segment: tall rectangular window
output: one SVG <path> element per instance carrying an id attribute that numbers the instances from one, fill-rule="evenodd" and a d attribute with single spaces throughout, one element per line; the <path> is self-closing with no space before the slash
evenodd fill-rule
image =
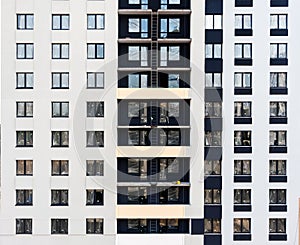
<path id="1" fill-rule="evenodd" d="M 33 102 L 16 102 L 16 110 L 17 108 L 16 116 L 19 117 L 33 117 Z"/>
<path id="2" fill-rule="evenodd" d="M 52 147 L 69 147 L 69 131 L 52 131 Z"/>
<path id="3" fill-rule="evenodd" d="M 18 72 L 17 74 L 16 72 L 16 88 L 19 89 L 33 89 L 34 81 L 34 74 L 31 72 L 25 72 L 27 73 L 22 72 Z"/>
<path id="4" fill-rule="evenodd" d="M 234 131 L 234 146 L 251 146 L 251 131 Z"/>
<path id="5" fill-rule="evenodd" d="M 205 131 L 205 146 L 221 146 L 222 144 L 222 132 L 220 131 Z"/>
<path id="6" fill-rule="evenodd" d="M 285 176 L 287 172 L 287 168 L 286 164 L 287 166 L 286 160 L 270 160 L 269 163 L 269 174 L 273 176 L 276 175 L 280 175 Z"/>
<path id="7" fill-rule="evenodd" d="M 51 219 L 51 234 L 68 234 L 68 219 Z"/>
<path id="8" fill-rule="evenodd" d="M 86 234 L 103 234 L 103 219 L 99 218 L 90 218 L 86 219 Z"/>
<path id="9" fill-rule="evenodd" d="M 234 232 L 235 234 L 240 233 L 251 233 L 251 219 L 249 218 L 234 218 Z"/>
<path id="10" fill-rule="evenodd" d="M 55 205 L 62 206 L 67 206 L 68 204 L 68 190 L 51 190 L 51 206 L 57 206 Z"/>
<path id="11" fill-rule="evenodd" d="M 18 43 L 17 46 L 17 59 L 33 59 L 34 57 L 34 44 L 32 43 Z"/>
<path id="12" fill-rule="evenodd" d="M 234 116 L 237 117 L 251 117 L 251 102 L 234 102 Z"/>
<path id="13" fill-rule="evenodd" d="M 270 117 L 287 117 L 287 102 L 270 102 Z"/>
<path id="14" fill-rule="evenodd" d="M 88 72 L 87 75 L 87 88 L 102 89 L 104 88 L 104 72 Z"/>
<path id="15" fill-rule="evenodd" d="M 53 73 L 52 74 L 52 89 L 65 89 L 69 88 L 69 73 L 67 72 L 55 72 Z"/>
<path id="16" fill-rule="evenodd" d="M 103 205 L 104 203 L 104 191 L 101 189 L 93 189 L 95 190 L 90 189 L 88 190 L 86 190 L 86 205 Z"/>
<path id="17" fill-rule="evenodd" d="M 251 190 L 249 189 L 234 189 L 234 204 L 251 204 Z"/>
<path id="18" fill-rule="evenodd" d="M 98 102 L 87 102 L 87 117 L 104 117 L 104 102 L 100 102 L 96 101 Z"/>
<path id="19" fill-rule="evenodd" d="M 17 14 L 17 29 L 20 30 L 33 30 L 34 28 L 34 15 L 32 14 Z"/>
<path id="20" fill-rule="evenodd" d="M 270 140 L 269 138 L 270 146 L 286 146 L 287 144 L 286 140 L 286 136 L 287 132 L 285 131 L 270 131 L 270 136 L 269 134 Z"/>
<path id="21" fill-rule="evenodd" d="M 105 23 L 104 14 L 88 14 L 87 17 L 87 29 L 90 30 L 103 30 L 105 27 Z"/>
<path id="22" fill-rule="evenodd" d="M 286 204 L 286 200 L 287 192 L 286 194 L 287 190 L 285 189 L 270 189 L 269 192 L 269 203 L 272 204 Z"/>
<path id="23" fill-rule="evenodd" d="M 269 233 L 286 233 L 286 219 L 284 218 L 273 218 L 269 219 Z"/>
<path id="24" fill-rule="evenodd" d="M 168 37 L 168 34 L 175 33 L 179 33 L 180 31 L 180 18 L 161 18 L 160 21 L 160 36 L 161 38 L 165 38 Z"/>
<path id="25" fill-rule="evenodd" d="M 16 234 L 32 234 L 32 219 L 17 218 L 16 221 Z"/>
<path id="26" fill-rule="evenodd" d="M 23 175 L 32 176 L 33 174 L 33 160 L 16 160 L 16 175 L 19 176 L 25 176 Z"/>
<path id="27" fill-rule="evenodd" d="M 52 117 L 69 117 L 69 102 L 52 102 Z"/>
<path id="28" fill-rule="evenodd" d="M 89 147 L 104 147 L 104 131 L 87 131 L 86 134 L 86 146 Z"/>
<path id="29" fill-rule="evenodd" d="M 51 160 L 51 175 L 54 176 L 68 176 L 69 174 L 69 161 L 67 160 Z"/>
<path id="30" fill-rule="evenodd" d="M 287 73 L 285 72 L 271 72 L 270 75 L 270 87 L 273 88 L 286 88 L 287 86 Z"/>
<path id="31" fill-rule="evenodd" d="M 270 29 L 287 29 L 287 23 L 288 15 L 286 14 L 271 14 L 270 17 Z"/>
<path id="32" fill-rule="evenodd" d="M 104 161 L 102 160 L 86 160 L 86 175 L 89 176 L 103 176 L 104 174 Z"/>
<path id="33" fill-rule="evenodd" d="M 140 37 L 143 38 L 147 38 L 149 37 L 148 32 L 148 18 L 129 18 L 128 21 L 128 32 L 131 33 L 136 33 L 140 34 Z"/>
<path id="34" fill-rule="evenodd" d="M 222 102 L 205 102 L 205 117 L 207 118 L 218 117 L 222 117 Z"/>
<path id="35" fill-rule="evenodd" d="M 66 44 L 57 43 L 56 44 L 52 44 L 52 59 L 69 59 L 69 44 L 65 43 Z"/>
<path id="36" fill-rule="evenodd" d="M 128 46 L 128 61 L 139 61 L 141 66 L 147 66 L 148 64 L 148 47 L 146 46 Z"/>
<path id="37" fill-rule="evenodd" d="M 221 233 L 221 220 L 219 219 L 204 219 L 204 232 L 205 234 L 210 233 Z"/>
<path id="38" fill-rule="evenodd" d="M 234 175 L 251 175 L 251 160 L 234 160 Z"/>
<path id="39" fill-rule="evenodd" d="M 69 30 L 70 28 L 70 16 L 67 14 L 55 14 L 53 15 L 52 16 L 52 30 Z"/>
<path id="40" fill-rule="evenodd" d="M 20 189 L 16 190 L 16 205 L 23 205 L 32 206 L 33 202 L 33 193 L 32 189 Z"/>
<path id="41" fill-rule="evenodd" d="M 17 139 L 16 146 L 19 147 L 33 147 L 33 131 L 17 131 L 16 133 Z"/>
<path id="42" fill-rule="evenodd" d="M 87 58 L 90 59 L 104 59 L 104 45 L 103 43 L 99 43 L 97 44 L 87 44 Z"/>

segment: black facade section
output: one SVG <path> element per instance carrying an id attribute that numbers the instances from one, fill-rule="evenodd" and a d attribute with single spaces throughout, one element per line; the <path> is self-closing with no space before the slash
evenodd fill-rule
<path id="1" fill-rule="evenodd" d="M 235 0 L 235 7 L 253 7 L 253 0 Z"/>
<path id="2" fill-rule="evenodd" d="M 202 219 L 191 219 L 191 234 L 194 235 L 203 235 L 204 233 L 204 220 Z"/>
<path id="3" fill-rule="evenodd" d="M 270 32 L 270 36 L 288 36 L 288 29 L 271 29 Z"/>
<path id="4" fill-rule="evenodd" d="M 286 58 L 271 58 L 270 61 L 270 65 L 277 65 L 281 66 L 285 65 L 284 66 L 288 65 L 288 59 Z"/>
<path id="5" fill-rule="evenodd" d="M 271 0 L 270 5 L 272 7 L 288 7 L 288 0 Z"/>
<path id="6" fill-rule="evenodd" d="M 137 4 L 129 4 L 128 1 L 120 0 L 119 1 L 119 9 L 151 9 L 155 11 L 156 11 L 159 9 L 190 9 L 190 0 L 181 0 L 180 3 L 181 4 L 161 4 L 160 1 L 148 1 L 148 3 L 144 4 L 143 3 Z"/>
<path id="7" fill-rule="evenodd" d="M 234 124 L 252 124 L 252 118 L 248 117 L 250 118 L 242 117 L 235 117 L 234 120 Z"/>
<path id="8" fill-rule="evenodd" d="M 251 234 L 236 234 L 233 236 L 233 240 L 236 241 L 251 241 Z"/>
<path id="9" fill-rule="evenodd" d="M 159 15 L 159 24 L 158 26 L 160 31 L 161 29 L 161 25 L 160 27 L 161 22 L 160 20 L 162 19 L 175 18 L 180 20 L 180 30 L 177 32 L 170 32 L 166 33 L 166 37 L 158 36 L 160 38 L 190 38 L 190 15 Z"/>
<path id="10" fill-rule="evenodd" d="M 280 182 L 285 183 L 287 183 L 287 176 L 269 176 L 269 182 L 280 183 Z"/>
<path id="11" fill-rule="evenodd" d="M 269 241 L 287 241 L 287 235 L 285 234 L 270 234 L 269 237 Z"/>
<path id="12" fill-rule="evenodd" d="M 234 94 L 237 95 L 252 95 L 252 88 L 235 88 L 234 90 Z"/>
<path id="13" fill-rule="evenodd" d="M 180 51 L 179 53 L 180 57 L 178 61 L 167 60 L 165 65 L 162 65 L 160 61 L 161 59 L 161 57 L 160 52 L 159 52 L 158 56 L 158 61 L 159 59 L 158 66 L 160 67 L 164 67 L 181 68 L 181 67 L 185 68 L 189 68 L 190 66 L 190 44 L 159 44 L 158 47 L 158 51 L 162 50 L 161 49 L 162 47 L 166 47 L 168 48 L 172 47 L 179 46 Z"/>
<path id="14" fill-rule="evenodd" d="M 285 117 L 271 117 L 269 121 L 270 124 L 286 124 L 288 123 L 288 119 Z"/>
<path id="15" fill-rule="evenodd" d="M 280 153 L 278 154 L 283 153 L 287 153 L 287 147 L 281 146 L 283 147 L 277 146 L 270 146 L 269 149 L 269 153 Z"/>
<path id="16" fill-rule="evenodd" d="M 221 88 L 206 88 L 205 91 L 205 101 L 210 102 L 222 102 L 223 96 L 223 89 Z"/>
<path id="17" fill-rule="evenodd" d="M 223 122 L 222 118 L 205 118 L 205 131 L 222 131 L 223 126 L 222 125 L 222 120 Z"/>
<path id="18" fill-rule="evenodd" d="M 128 20 L 131 18 L 138 18 L 136 15 L 119 15 L 119 38 L 141 38 L 141 33 L 139 32 L 129 32 L 128 24 Z M 144 19 L 147 19 L 148 23 L 148 38 L 152 37 L 151 36 L 151 16 L 149 15 L 145 15 L 141 17 L 139 15 L 139 18 Z"/>
<path id="19" fill-rule="evenodd" d="M 190 88 L 190 72 L 188 71 L 183 71 L 185 72 L 180 71 L 176 71 L 176 75 L 177 73 L 179 76 L 179 88 Z M 164 88 L 168 88 L 168 80 L 169 74 L 174 74 L 174 71 L 166 71 L 162 72 L 159 72 L 158 75 L 158 87 Z"/>
<path id="20" fill-rule="evenodd" d="M 206 147 L 205 146 L 204 151 L 205 160 L 218 160 L 222 159 L 222 147 Z"/>
<path id="21" fill-rule="evenodd" d="M 205 61 L 205 72 L 208 73 L 222 73 L 223 71 L 223 59 L 219 58 L 206 58 Z"/>
<path id="22" fill-rule="evenodd" d="M 234 65 L 237 66 L 252 66 L 253 62 L 253 61 L 252 59 L 244 58 L 235 58 L 234 61 Z"/>
<path id="23" fill-rule="evenodd" d="M 250 205 L 234 205 L 234 212 L 251 212 L 252 210 L 252 206 Z"/>
<path id="24" fill-rule="evenodd" d="M 222 177 L 220 176 L 207 176 L 209 177 L 205 178 L 204 183 L 204 188 L 207 189 L 222 189 Z"/>
<path id="25" fill-rule="evenodd" d="M 218 44 L 223 43 L 223 30 L 205 30 L 205 41 L 206 45 L 208 43 L 213 44 L 217 43 Z"/>
<path id="26" fill-rule="evenodd" d="M 205 14 L 222 14 L 223 12 L 223 0 L 205 0 Z"/>
<path id="27" fill-rule="evenodd" d="M 150 55 L 150 50 L 151 46 L 150 43 L 142 43 L 144 44 L 138 43 L 134 43 L 132 44 L 119 44 L 118 47 L 118 67 L 123 68 L 127 67 L 127 68 L 146 67 L 150 67 L 151 62 Z M 136 46 L 140 47 L 140 51 L 139 56 L 141 56 L 141 49 L 142 47 L 146 47 L 148 51 L 147 60 L 143 61 L 143 66 L 141 60 L 130 60 L 129 57 L 129 46 Z"/>
<path id="28" fill-rule="evenodd" d="M 205 205 L 204 208 L 204 217 L 207 218 L 218 219 L 222 218 L 222 206 L 220 205 Z"/>
<path id="29" fill-rule="evenodd" d="M 277 95 L 275 94 L 282 95 L 280 94 L 284 95 L 287 95 L 288 93 L 288 88 L 270 88 L 270 94 L 273 95 Z"/>
<path id="30" fill-rule="evenodd" d="M 236 146 L 234 148 L 234 153 L 252 153 L 252 147 L 244 146 L 240 147 Z"/>
<path id="31" fill-rule="evenodd" d="M 222 236 L 221 234 L 207 235 L 205 233 L 204 238 L 204 244 L 209 245 L 222 245 Z"/>
<path id="32" fill-rule="evenodd" d="M 251 29 L 235 29 L 235 36 L 252 36 L 253 34 L 253 30 Z"/>
<path id="33" fill-rule="evenodd" d="M 237 183 L 251 183 L 252 181 L 252 176 L 248 175 L 250 176 L 245 175 L 245 176 L 240 175 L 242 176 L 234 176 L 234 182 Z"/>
<path id="34" fill-rule="evenodd" d="M 269 205 L 269 212 L 287 212 L 287 205 Z"/>

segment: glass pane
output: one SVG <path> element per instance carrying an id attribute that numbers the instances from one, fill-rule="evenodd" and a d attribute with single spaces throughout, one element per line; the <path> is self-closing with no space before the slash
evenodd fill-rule
<path id="1" fill-rule="evenodd" d="M 168 189 L 168 201 L 178 201 L 179 199 L 179 188 L 177 187 L 172 187 Z"/>
<path id="2" fill-rule="evenodd" d="M 242 87 L 242 74 L 240 73 L 235 73 L 234 78 L 234 83 L 235 87 Z"/>
<path id="3" fill-rule="evenodd" d="M 136 61 L 140 60 L 139 55 L 139 46 L 129 46 L 128 49 L 128 59 L 131 61 Z"/>
<path id="4" fill-rule="evenodd" d="M 179 117 L 179 102 L 169 102 L 168 105 L 168 113 L 169 117 Z"/>
<path id="5" fill-rule="evenodd" d="M 165 159 L 160 159 L 160 166 L 159 171 L 160 169 L 159 175 L 159 179 L 162 180 L 166 180 L 167 178 L 167 160 Z"/>
<path id="6" fill-rule="evenodd" d="M 221 202 L 221 191 L 219 190 L 213 190 L 213 204 L 220 204 Z"/>
<path id="7" fill-rule="evenodd" d="M 170 18 L 169 21 L 169 32 L 180 32 L 180 19 L 178 18 Z"/>
<path id="8" fill-rule="evenodd" d="M 140 0 L 128 0 L 128 3 L 131 4 L 140 4 Z"/>
<path id="9" fill-rule="evenodd" d="M 33 52 L 34 54 L 33 49 L 33 45 L 31 44 L 27 44 L 26 47 L 26 58 L 30 59 L 33 58 Z"/>
<path id="10" fill-rule="evenodd" d="M 241 190 L 237 190 L 239 189 L 235 190 L 234 191 L 234 203 L 237 204 L 241 204 L 242 202 L 242 195 Z"/>
<path id="11" fill-rule="evenodd" d="M 147 166 L 148 168 L 147 163 L 148 163 L 146 159 L 142 159 L 140 162 L 140 178 L 142 179 L 146 179 L 147 177 Z"/>
<path id="12" fill-rule="evenodd" d="M 179 131 L 176 131 L 172 130 L 168 132 L 168 145 L 178 145 L 180 144 L 179 135 Z"/>
<path id="13" fill-rule="evenodd" d="M 25 15 L 18 15 L 18 23 L 16 24 L 18 24 L 17 28 L 20 29 L 25 29 Z"/>
<path id="14" fill-rule="evenodd" d="M 285 219 L 278 219 L 277 226 L 278 224 L 277 228 L 277 232 L 280 233 L 285 233 L 286 231 Z"/>
<path id="15" fill-rule="evenodd" d="M 168 173 L 179 173 L 179 160 L 177 159 L 168 159 Z"/>
<path id="16" fill-rule="evenodd" d="M 25 103 L 21 102 L 17 103 L 17 116 L 20 117 L 24 117 L 25 115 Z"/>
<path id="17" fill-rule="evenodd" d="M 17 86 L 18 88 L 22 88 L 25 87 L 25 74 L 23 73 L 21 74 L 17 74 Z"/>
<path id="18" fill-rule="evenodd" d="M 278 78 L 278 87 L 282 87 L 286 88 L 287 86 L 286 82 L 287 80 L 287 74 L 285 73 L 279 73 Z"/>
<path id="19" fill-rule="evenodd" d="M 166 66 L 167 64 L 167 56 L 168 58 L 167 54 L 168 50 L 167 52 L 167 47 L 162 46 L 160 49 L 160 62 L 161 60 L 160 65 L 162 66 Z"/>
<path id="20" fill-rule="evenodd" d="M 17 58 L 25 58 L 25 45 L 23 44 L 18 44 L 17 47 Z"/>
<path id="21" fill-rule="evenodd" d="M 28 15 L 26 16 L 27 26 L 28 29 L 33 29 L 34 27 L 34 16 L 32 15 Z"/>
<path id="22" fill-rule="evenodd" d="M 88 44 L 88 53 L 87 58 L 95 58 L 96 54 L 96 46 L 93 44 Z"/>
<path id="23" fill-rule="evenodd" d="M 248 160 L 244 160 L 243 163 L 243 174 L 246 175 L 251 175 L 251 161 Z"/>
<path id="24" fill-rule="evenodd" d="M 251 45 L 249 44 L 245 44 L 244 47 L 244 58 L 251 58 Z"/>
<path id="25" fill-rule="evenodd" d="M 242 229 L 242 220 L 237 218 L 235 218 L 234 221 L 234 233 L 240 233 Z"/>
<path id="26" fill-rule="evenodd" d="M 69 103 L 63 103 L 61 104 L 61 108 L 62 112 L 61 110 L 61 116 L 66 117 L 70 116 L 69 115 Z"/>
<path id="27" fill-rule="evenodd" d="M 279 44 L 279 58 L 287 58 L 287 45 L 285 44 Z"/>
<path id="28" fill-rule="evenodd" d="M 52 29 L 56 30 L 59 29 L 60 29 L 60 16 L 56 15 L 52 16 Z"/>
<path id="29" fill-rule="evenodd" d="M 139 117 L 139 103 L 135 102 L 129 102 L 128 105 L 128 117 Z"/>
<path id="30" fill-rule="evenodd" d="M 178 46 L 170 46 L 169 49 L 169 60 L 174 61 L 178 61 L 180 58 L 180 47 Z"/>
<path id="31" fill-rule="evenodd" d="M 33 73 L 27 73 L 26 76 L 26 87 L 31 88 L 33 87 L 34 77 Z"/>
<path id="32" fill-rule="evenodd" d="M 97 15 L 96 19 L 96 23 L 97 29 L 104 29 L 105 25 L 104 22 L 105 24 L 104 19 L 104 15 Z"/>
<path id="33" fill-rule="evenodd" d="M 270 73 L 270 87 L 273 88 L 277 87 L 278 86 L 277 83 L 278 73 Z"/>
<path id="34" fill-rule="evenodd" d="M 279 131 L 278 134 L 278 145 L 281 146 L 286 146 L 286 132 L 284 131 Z"/>
<path id="35" fill-rule="evenodd" d="M 179 88 L 179 74 L 169 74 L 168 77 L 168 88 Z"/>
<path id="36" fill-rule="evenodd" d="M 16 163 L 17 161 L 17 175 L 23 175 L 25 172 L 25 161 L 21 160 L 17 160 Z"/>
<path id="37" fill-rule="evenodd" d="M 65 15 L 63 15 L 61 19 L 62 23 L 62 29 L 67 30 L 69 29 L 69 16 Z"/>
<path id="38" fill-rule="evenodd" d="M 69 58 L 69 45 L 67 44 L 63 44 L 61 48 L 62 49 L 61 52 L 61 58 Z"/>
<path id="39" fill-rule="evenodd" d="M 278 28 L 278 24 L 277 19 L 278 21 L 278 15 L 270 15 L 270 28 L 273 29 L 277 29 Z"/>
<path id="40" fill-rule="evenodd" d="M 69 171 L 69 165 L 67 160 L 62 160 L 61 163 L 61 174 L 63 175 L 67 175 Z"/>
<path id="41" fill-rule="evenodd" d="M 214 87 L 221 87 L 222 86 L 221 73 L 214 73 Z"/>
<path id="42" fill-rule="evenodd" d="M 61 75 L 61 87 L 65 88 L 69 87 L 69 74 L 64 73 L 62 74 Z"/>
<path id="43" fill-rule="evenodd" d="M 142 36 L 143 38 L 147 38 L 148 36 L 148 19 L 141 19 L 141 28 Z"/>
<path id="44" fill-rule="evenodd" d="M 95 18 L 96 20 L 95 16 L 96 17 L 95 15 L 88 15 L 88 29 L 94 29 L 96 28 L 95 24 L 96 22 Z"/>
<path id="45" fill-rule="evenodd" d="M 242 173 L 242 161 L 240 160 L 235 160 L 234 163 L 234 175 L 241 175 Z"/>
<path id="46" fill-rule="evenodd" d="M 97 55 L 96 53 L 97 57 L 98 58 L 103 58 L 104 56 L 104 45 L 101 44 L 97 44 Z"/>
<path id="47" fill-rule="evenodd" d="M 215 44 L 214 47 L 214 58 L 222 58 L 222 45 L 220 44 Z"/>
<path id="48" fill-rule="evenodd" d="M 128 87 L 131 88 L 139 88 L 139 75 L 137 74 L 129 74 L 128 77 Z"/>
<path id="49" fill-rule="evenodd" d="M 285 15 L 279 15 L 279 29 L 287 29 L 287 16 Z"/>
<path id="50" fill-rule="evenodd" d="M 213 58 L 213 45 L 211 44 L 206 44 L 205 47 L 205 58 Z"/>
<path id="51" fill-rule="evenodd" d="M 277 50 L 277 45 L 275 44 L 271 44 L 270 47 L 270 57 L 273 58 L 278 58 L 277 55 L 278 57 Z"/>
<path id="52" fill-rule="evenodd" d="M 269 219 L 269 232 L 272 233 L 276 233 L 277 231 L 277 219 Z"/>
<path id="53" fill-rule="evenodd" d="M 222 15 L 215 15 L 214 18 L 214 29 L 222 29 Z"/>
<path id="54" fill-rule="evenodd" d="M 280 175 L 286 175 L 286 161 L 280 160 L 278 160 L 278 169 L 277 174 Z"/>
<path id="55" fill-rule="evenodd" d="M 205 76 L 205 86 L 208 87 L 213 87 L 213 74 L 211 73 L 206 73 Z"/>
<path id="56" fill-rule="evenodd" d="M 242 49 L 243 45 L 239 44 L 235 44 L 235 58 L 243 58 L 242 53 Z"/>
<path id="57" fill-rule="evenodd" d="M 167 19 L 161 19 L 160 23 L 160 27 L 161 37 L 163 38 L 167 37 L 168 28 L 167 25 Z"/>
<path id="58" fill-rule="evenodd" d="M 245 15 L 244 18 L 244 29 L 252 29 L 252 24 L 251 21 L 252 23 L 251 19 L 251 15 Z"/>
<path id="59" fill-rule="evenodd" d="M 139 160 L 137 159 L 128 159 L 128 173 L 140 174 L 139 173 Z"/>
<path id="60" fill-rule="evenodd" d="M 31 102 L 27 102 L 26 105 L 26 116 L 28 117 L 32 117 L 33 115 L 33 103 Z"/>
<path id="61" fill-rule="evenodd" d="M 235 29 L 242 29 L 243 27 L 242 23 L 243 17 L 242 15 L 236 15 L 235 18 Z"/>
<path id="62" fill-rule="evenodd" d="M 148 86 L 148 75 L 142 74 L 141 74 L 140 78 L 141 76 L 141 88 L 147 88 Z"/>
<path id="63" fill-rule="evenodd" d="M 213 22 L 214 18 L 213 17 L 215 16 L 211 15 L 206 15 L 205 17 L 206 29 L 213 29 L 214 27 Z"/>
<path id="64" fill-rule="evenodd" d="M 132 130 L 128 131 L 128 145 L 139 145 L 139 131 L 135 130 Z"/>
<path id="65" fill-rule="evenodd" d="M 243 190 L 242 195 L 243 196 L 242 203 L 246 204 L 250 204 L 251 202 L 251 191 L 249 190 Z"/>
<path id="66" fill-rule="evenodd" d="M 128 21 L 128 32 L 133 32 L 137 33 L 140 32 L 140 19 L 136 18 L 129 18 Z"/>
<path id="67" fill-rule="evenodd" d="M 57 59 L 55 58 L 60 58 L 60 45 L 58 44 L 53 44 L 52 47 L 52 58 Z"/>

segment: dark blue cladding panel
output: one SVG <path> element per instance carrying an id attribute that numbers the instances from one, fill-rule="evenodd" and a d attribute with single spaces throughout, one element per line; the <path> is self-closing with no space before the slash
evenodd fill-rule
<path id="1" fill-rule="evenodd" d="M 205 13 L 208 14 L 222 14 L 223 12 L 223 0 L 206 0 L 205 3 Z"/>
<path id="2" fill-rule="evenodd" d="M 202 219 L 192 219 L 191 222 L 191 234 L 194 235 L 203 235 L 204 233 L 204 220 Z"/>

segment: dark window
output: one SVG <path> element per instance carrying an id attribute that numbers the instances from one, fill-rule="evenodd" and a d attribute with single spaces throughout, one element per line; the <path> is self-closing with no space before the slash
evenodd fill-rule
<path id="1" fill-rule="evenodd" d="M 99 43 L 97 44 L 87 44 L 87 58 L 90 59 L 104 59 L 104 45 L 103 43 Z"/>
<path id="2" fill-rule="evenodd" d="M 176 159 L 160 159 L 159 162 L 159 180 L 161 181 L 168 180 L 168 174 L 174 174 L 179 173 L 179 161 Z"/>
<path id="3" fill-rule="evenodd" d="M 65 89 L 69 88 L 69 73 L 67 72 L 60 73 L 54 72 L 56 73 L 52 73 L 52 89 Z"/>
<path id="4" fill-rule="evenodd" d="M 17 112 L 16 113 L 17 117 L 33 117 L 33 102 L 17 102 L 16 104 L 17 108 Z"/>
<path id="5" fill-rule="evenodd" d="M 147 113 L 148 111 L 147 102 L 128 102 L 128 118 L 138 117 L 140 119 L 140 123 L 147 123 L 148 118 Z"/>
<path id="6" fill-rule="evenodd" d="M 147 226 L 147 220 L 145 219 L 128 219 L 128 221 L 127 225 L 128 231 L 139 231 L 146 230 Z"/>
<path id="7" fill-rule="evenodd" d="M 86 175 L 89 176 L 103 176 L 104 174 L 104 161 L 102 160 L 86 160 Z"/>
<path id="8" fill-rule="evenodd" d="M 102 89 L 104 88 L 104 73 L 102 72 L 88 72 L 87 75 L 87 88 Z"/>
<path id="9" fill-rule="evenodd" d="M 234 218 L 234 233 L 251 233 L 251 219 L 249 218 Z"/>
<path id="10" fill-rule="evenodd" d="M 55 205 L 62 206 L 67 206 L 68 204 L 68 190 L 51 190 L 51 206 L 57 206 Z"/>
<path id="11" fill-rule="evenodd" d="M 68 147 L 69 145 L 69 131 L 52 131 L 52 147 Z"/>
<path id="12" fill-rule="evenodd" d="M 270 117 L 287 117 L 287 102 L 270 102 Z"/>
<path id="13" fill-rule="evenodd" d="M 180 18 L 161 18 L 160 21 L 160 37 L 163 38 L 167 38 L 169 33 L 179 33 L 180 31 Z"/>
<path id="14" fill-rule="evenodd" d="M 16 190 L 16 205 L 27 205 L 32 206 L 33 202 L 33 191 L 28 189 L 29 190 L 25 190 L 26 189 L 22 190 Z"/>
<path id="15" fill-rule="evenodd" d="M 17 59 L 33 59 L 34 57 L 34 44 L 32 43 L 18 43 L 17 46 Z"/>
<path id="16" fill-rule="evenodd" d="M 86 132 L 87 140 L 86 146 L 89 147 L 104 147 L 104 131 L 88 131 Z"/>
<path id="17" fill-rule="evenodd" d="M 270 160 L 269 165 L 270 163 L 269 174 L 272 175 L 286 175 L 286 168 L 287 168 L 286 164 L 286 160 Z"/>
<path id="18" fill-rule="evenodd" d="M 87 219 L 86 220 L 86 233 L 89 234 L 103 234 L 103 219 L 97 218 L 89 218 Z"/>
<path id="19" fill-rule="evenodd" d="M 69 102 L 52 102 L 52 117 L 69 117 Z"/>
<path id="20" fill-rule="evenodd" d="M 270 189 L 269 192 L 269 203 L 272 204 L 286 204 L 286 189 Z"/>
<path id="21" fill-rule="evenodd" d="M 87 102 L 87 117 L 104 117 L 104 102 Z"/>
<path id="22" fill-rule="evenodd" d="M 244 72 L 238 72 L 234 74 L 234 82 L 235 88 L 251 88 L 252 86 L 252 73 Z"/>
<path id="23" fill-rule="evenodd" d="M 219 219 L 204 219 L 204 233 L 221 233 L 221 220 Z"/>
<path id="24" fill-rule="evenodd" d="M 251 102 L 235 102 L 234 105 L 234 112 L 235 112 L 234 116 L 237 117 L 251 117 Z"/>
<path id="25" fill-rule="evenodd" d="M 105 23 L 104 14 L 88 14 L 87 17 L 87 28 L 88 30 L 97 29 L 103 30 L 105 27 Z"/>
<path id="26" fill-rule="evenodd" d="M 251 204 L 251 190 L 249 189 L 234 189 L 234 204 Z"/>
<path id="27" fill-rule="evenodd" d="M 17 73 L 16 76 L 16 88 L 19 89 L 32 89 L 34 84 L 34 74 L 30 72 L 28 73 Z"/>
<path id="28" fill-rule="evenodd" d="M 270 131 L 270 146 L 286 146 L 286 133 L 288 132 L 284 131 Z"/>
<path id="29" fill-rule="evenodd" d="M 205 117 L 209 118 L 214 117 L 222 117 L 222 102 L 206 102 L 205 105 Z"/>
<path id="30" fill-rule="evenodd" d="M 69 59 L 69 44 L 65 43 L 66 44 L 56 43 L 54 44 L 52 44 L 52 59 Z"/>
<path id="31" fill-rule="evenodd" d="M 16 160 L 16 175 L 25 175 L 32 176 L 33 174 L 33 160 Z"/>
<path id="32" fill-rule="evenodd" d="M 32 14 L 17 14 L 17 29 L 20 30 L 33 30 L 34 28 L 34 15 Z"/>
<path id="33" fill-rule="evenodd" d="M 128 166 L 127 173 L 131 175 L 139 176 L 141 180 L 142 179 L 147 179 L 147 175 L 148 163 L 147 159 L 134 159 L 130 158 L 129 160 L 128 158 Z"/>
<path id="34" fill-rule="evenodd" d="M 205 134 L 205 146 L 221 146 L 222 144 L 222 132 L 220 131 L 206 131 Z"/>
<path id="35" fill-rule="evenodd" d="M 147 198 L 147 187 L 127 187 L 127 194 L 128 202 L 131 203 L 144 203 Z"/>
<path id="36" fill-rule="evenodd" d="M 219 160 L 205 160 L 204 163 L 204 170 L 205 176 L 212 175 L 221 175 L 221 161 Z"/>
<path id="37" fill-rule="evenodd" d="M 180 107 L 179 102 L 161 102 L 159 105 L 160 109 L 159 122 L 163 124 L 168 123 L 169 123 L 169 118 L 172 117 L 179 118 L 180 114 Z"/>
<path id="38" fill-rule="evenodd" d="M 51 160 L 51 175 L 54 176 L 68 176 L 69 174 L 69 161 L 67 160 Z"/>
<path id="39" fill-rule="evenodd" d="M 219 189 L 205 189 L 204 192 L 204 203 L 207 204 L 221 204 L 221 190 Z"/>
<path id="40" fill-rule="evenodd" d="M 68 234 L 68 219 L 51 219 L 51 234 Z"/>
<path id="41" fill-rule="evenodd" d="M 86 205 L 103 205 L 104 203 L 104 191 L 99 189 L 97 190 L 86 190 Z"/>
<path id="42" fill-rule="evenodd" d="M 234 146 L 251 146 L 251 131 L 234 131 Z"/>
<path id="43" fill-rule="evenodd" d="M 33 131 L 18 131 L 16 132 L 17 138 L 17 142 L 16 146 L 19 147 L 33 147 Z"/>
<path id="44" fill-rule="evenodd" d="M 69 15 L 65 14 L 58 14 L 60 15 L 54 14 L 56 15 L 52 15 L 52 30 L 69 30 L 69 19 L 70 19 Z"/>
<path id="45" fill-rule="evenodd" d="M 284 218 L 273 218 L 269 219 L 269 233 L 286 233 L 286 219 Z"/>
<path id="46" fill-rule="evenodd" d="M 251 160 L 234 160 L 234 175 L 251 175 Z"/>
<path id="47" fill-rule="evenodd" d="M 287 86 L 287 73 L 285 72 L 271 72 L 270 75 L 270 87 L 273 88 L 286 88 Z"/>
<path id="48" fill-rule="evenodd" d="M 16 219 L 16 234 L 32 234 L 32 219 Z"/>

